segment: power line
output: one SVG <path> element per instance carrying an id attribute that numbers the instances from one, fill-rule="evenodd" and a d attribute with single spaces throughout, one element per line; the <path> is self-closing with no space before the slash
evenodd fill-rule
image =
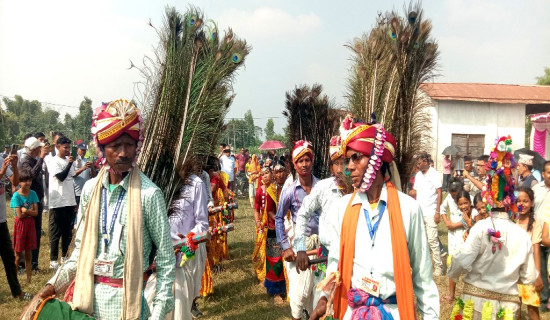
<path id="1" fill-rule="evenodd" d="M 57 106 L 62 107 L 72 108 L 79 109 L 79 107 L 77 106 L 68 105 L 57 103 L 48 102 L 44 101 L 41 101 L 34 99 L 30 101 L 37 101 L 42 104 L 49 105 Z M 15 96 L 9 96 L 0 94 L 0 97 L 12 99 L 15 99 Z"/>

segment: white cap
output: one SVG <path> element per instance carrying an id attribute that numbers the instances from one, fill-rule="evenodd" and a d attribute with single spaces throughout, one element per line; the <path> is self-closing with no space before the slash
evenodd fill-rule
<path id="1" fill-rule="evenodd" d="M 535 158 L 531 155 L 524 154 L 520 154 L 518 163 L 521 163 L 529 166 L 533 166 L 533 159 Z"/>
<path id="2" fill-rule="evenodd" d="M 31 137 L 26 140 L 25 141 L 25 147 L 30 151 L 36 149 L 36 148 L 44 146 L 44 143 L 40 142 L 37 138 L 33 137 Z"/>

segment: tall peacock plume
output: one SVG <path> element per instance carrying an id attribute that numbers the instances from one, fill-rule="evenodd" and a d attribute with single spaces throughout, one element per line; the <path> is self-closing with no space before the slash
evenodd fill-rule
<path id="1" fill-rule="evenodd" d="M 292 142 L 304 139 L 312 142 L 314 150 L 314 155 L 313 174 L 318 177 L 324 178 L 330 175 L 329 164 L 330 157 L 329 152 L 330 139 L 337 131 L 339 124 L 339 116 L 342 112 L 334 108 L 333 104 L 329 99 L 327 95 L 322 95 L 322 86 L 318 83 L 310 87 L 306 85 L 296 86 L 294 90 L 286 93 L 285 111 L 283 111 L 283 115 L 287 118 L 289 138 L 289 146 L 293 146 Z M 295 168 L 291 168 L 293 172 Z"/>
<path id="2" fill-rule="evenodd" d="M 138 162 L 142 171 L 164 191 L 167 204 L 171 201 L 175 193 L 194 169 L 195 159 L 204 157 L 212 152 L 223 124 L 223 120 L 234 97 L 232 85 L 237 69 L 243 66 L 245 58 L 251 49 L 244 40 L 238 39 L 229 28 L 221 38 L 216 22 L 210 21 L 205 23 L 203 13 L 195 7 L 190 7 L 183 15 L 173 8 L 167 8 L 164 26 L 156 30 L 160 38 L 160 44 L 156 51 L 156 59 L 144 58 L 144 65 L 140 70 L 144 78 L 145 88 L 142 93 L 145 121 L 145 140 Z"/>
<path id="3" fill-rule="evenodd" d="M 430 99 L 418 89 L 420 84 L 433 78 L 437 66 L 438 46 L 430 36 L 431 24 L 430 20 L 424 19 L 421 5 L 410 3 L 403 17 L 394 11 L 383 14 L 379 13 L 375 26 L 367 33 L 347 45 L 352 51 L 353 66 L 348 79 L 347 96 L 350 109 L 354 116 L 369 121 L 373 112 L 382 125 L 397 138 L 396 162 L 399 169 L 402 182 L 406 183 L 412 167 L 412 158 L 415 152 L 426 149 L 430 142 L 429 136 L 431 117 L 427 107 Z"/>

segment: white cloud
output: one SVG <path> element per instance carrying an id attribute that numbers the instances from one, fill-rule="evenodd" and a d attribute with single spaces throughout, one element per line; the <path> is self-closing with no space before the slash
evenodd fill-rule
<path id="1" fill-rule="evenodd" d="M 231 9 L 222 14 L 219 18 L 220 25 L 230 25 L 237 34 L 247 39 L 254 38 L 269 39 L 275 37 L 303 35 L 319 28 L 322 24 L 321 20 L 315 13 L 292 15 L 282 9 L 267 7 L 263 7 L 252 10 L 243 10 Z"/>

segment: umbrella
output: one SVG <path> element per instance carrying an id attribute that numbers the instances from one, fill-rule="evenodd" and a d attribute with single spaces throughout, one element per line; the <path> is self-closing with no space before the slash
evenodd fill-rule
<path id="1" fill-rule="evenodd" d="M 544 170 L 544 166 L 545 160 L 539 153 L 534 151 L 527 148 L 522 148 L 515 151 L 514 152 L 514 158 L 515 158 L 517 162 L 519 159 L 519 155 L 522 154 L 526 154 L 534 157 L 533 160 L 533 167 L 541 172 L 545 171 Z"/>
<path id="2" fill-rule="evenodd" d="M 461 152 L 460 147 L 459 147 L 455 145 L 452 145 L 445 148 L 442 153 L 444 155 L 449 155 L 453 156 Z"/>
<path id="3" fill-rule="evenodd" d="M 275 140 L 269 140 L 262 143 L 262 144 L 259 148 L 259 150 L 277 150 L 286 148 L 286 147 L 282 142 Z"/>

